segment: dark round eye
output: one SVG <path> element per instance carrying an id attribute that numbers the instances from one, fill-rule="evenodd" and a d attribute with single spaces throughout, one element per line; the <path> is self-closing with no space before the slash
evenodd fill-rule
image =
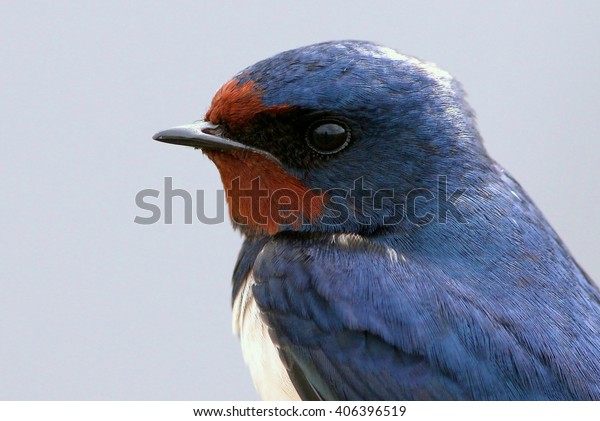
<path id="1" fill-rule="evenodd" d="M 330 120 L 321 120 L 312 124 L 307 131 L 306 137 L 307 145 L 320 154 L 332 154 L 338 152 L 346 147 L 351 138 L 351 133 L 349 127 L 344 123 L 340 121 Z"/>

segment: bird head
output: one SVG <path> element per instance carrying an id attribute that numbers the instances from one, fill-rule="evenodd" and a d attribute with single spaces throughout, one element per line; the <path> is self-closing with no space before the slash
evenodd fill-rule
<path id="1" fill-rule="evenodd" d="M 218 90 L 204 119 L 190 125 L 177 127 L 156 133 L 155 140 L 200 148 L 217 166 L 222 178 L 233 224 L 249 235 L 273 234 L 283 231 L 354 232 L 371 232 L 383 226 L 398 209 L 412 190 L 433 188 L 440 174 L 458 180 L 473 172 L 473 166 L 485 156 L 471 110 L 466 103 L 461 87 L 449 74 L 433 65 L 369 42 L 355 41 L 339 41 L 317 44 L 284 52 L 250 66 L 236 75 Z"/>

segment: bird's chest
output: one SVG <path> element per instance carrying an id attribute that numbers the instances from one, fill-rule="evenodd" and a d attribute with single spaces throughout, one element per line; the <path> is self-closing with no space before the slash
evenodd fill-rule
<path id="1" fill-rule="evenodd" d="M 301 400 L 291 382 L 288 374 L 280 359 L 279 354 L 269 335 L 267 326 L 263 321 L 261 314 L 252 294 L 253 279 L 250 275 L 245 281 L 234 302 L 233 309 L 233 330 L 240 338 L 244 359 L 249 368 L 255 386 L 262 400 Z"/>

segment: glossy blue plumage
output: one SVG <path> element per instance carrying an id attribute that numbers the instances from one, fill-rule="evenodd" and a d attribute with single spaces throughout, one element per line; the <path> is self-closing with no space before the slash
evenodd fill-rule
<path id="1" fill-rule="evenodd" d="M 365 198 L 361 212 L 337 223 L 312 222 L 298 230 L 290 227 L 273 236 L 257 235 L 246 238 L 234 276 L 234 298 L 249 274 L 255 279 L 254 296 L 282 358 L 299 384 L 311 384 L 297 387 L 304 398 L 385 400 L 429 399 L 600 399 L 600 294 L 521 187 L 502 168 L 487 156 L 460 86 L 446 74 L 411 58 L 397 56 L 373 44 L 348 41 L 322 44 L 286 52 L 252 66 L 238 75 L 240 82 L 251 80 L 262 89 L 266 106 L 286 105 L 309 110 L 324 110 L 351 120 L 355 141 L 337 156 L 313 164 L 309 170 L 287 163 L 285 169 L 311 188 L 350 189 L 359 177 L 373 190 L 390 188 L 401 194 L 379 205 L 374 198 Z M 439 176 L 445 176 L 447 190 L 466 189 L 452 204 L 460 214 L 446 214 L 445 203 L 423 203 L 421 212 L 433 211 L 437 219 L 421 226 L 405 218 L 392 226 L 384 223 L 412 188 L 426 188 L 439 193 Z M 340 202 L 352 207 L 349 197 L 341 197 Z"/>

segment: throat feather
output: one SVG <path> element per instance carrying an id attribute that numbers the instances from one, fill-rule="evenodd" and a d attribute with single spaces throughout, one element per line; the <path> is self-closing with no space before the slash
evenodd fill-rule
<path id="1" fill-rule="evenodd" d="M 284 227 L 288 229 L 300 229 L 303 224 L 309 224 L 315 221 L 322 213 L 326 196 L 318 190 L 308 188 L 297 178 L 289 174 L 279 165 L 268 158 L 258 154 L 238 151 L 226 152 L 206 151 L 205 153 L 216 165 L 220 173 L 225 190 L 231 218 L 235 225 L 247 233 L 272 235 L 280 231 Z"/>

